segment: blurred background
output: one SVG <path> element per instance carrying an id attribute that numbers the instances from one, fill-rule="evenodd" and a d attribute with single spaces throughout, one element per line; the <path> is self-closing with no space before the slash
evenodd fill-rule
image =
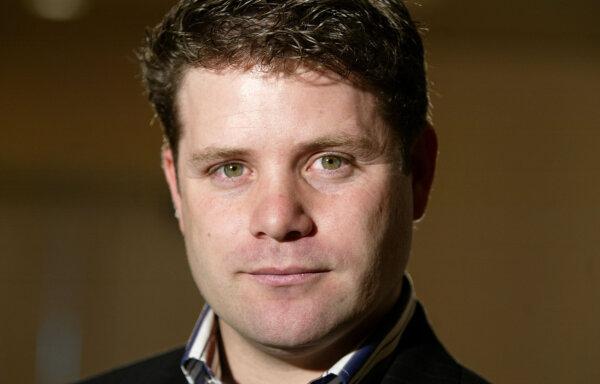
<path id="1" fill-rule="evenodd" d="M 439 166 L 428 216 L 418 226 L 410 267 L 416 289 L 440 338 L 458 359 L 496 383 L 600 383 L 600 262 L 599 258 L 600 198 L 600 2 L 589 0 L 476 1 L 423 0 L 409 5 L 424 27 L 432 89 L 433 116 L 440 138 Z M 2 0 L 0 7 L 0 359 L 0 383 L 66 383 L 185 343 L 202 303 L 188 272 L 183 247 L 159 168 L 160 131 L 143 96 L 133 49 L 139 45 L 145 27 L 156 23 L 172 3 L 165 0 Z"/>

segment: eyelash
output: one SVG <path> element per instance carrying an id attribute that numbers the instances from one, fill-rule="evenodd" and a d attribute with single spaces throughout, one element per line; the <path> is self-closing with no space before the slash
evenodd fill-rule
<path id="1" fill-rule="evenodd" d="M 234 182 L 242 178 L 247 174 L 249 168 L 243 161 L 227 161 L 211 167 L 206 172 L 207 176 L 215 177 L 219 174 L 221 180 L 228 182 Z M 330 170 L 326 169 L 319 163 L 320 168 L 317 170 L 320 172 L 332 175 L 342 173 L 349 166 L 353 165 L 353 160 L 347 156 L 336 152 L 330 152 L 328 153 L 320 153 L 317 157 L 313 157 L 311 161 L 309 161 L 308 169 L 312 167 L 324 158 L 328 157 L 332 157 L 340 159 L 341 163 L 339 168 Z M 232 165 L 233 164 L 239 165 L 243 167 L 243 174 L 237 177 L 228 177 L 224 174 L 226 165 Z"/>
<path id="2" fill-rule="evenodd" d="M 220 173 L 224 173 L 225 167 L 229 165 L 239 165 L 243 167 L 244 169 L 248 169 L 248 168 L 243 162 L 239 161 L 226 161 L 228 162 L 221 163 L 217 165 L 210 167 L 206 173 L 207 175 L 211 176 L 216 174 L 220 172 Z"/>
<path id="3" fill-rule="evenodd" d="M 312 161 L 310 162 L 310 166 L 314 165 L 312 164 L 317 164 L 317 162 L 327 157 L 337 158 L 340 159 L 341 163 L 339 169 L 329 170 L 322 168 L 321 169 L 321 170 L 329 173 L 335 173 L 348 166 L 353 164 L 351 158 L 350 160 L 347 156 L 337 153 L 325 153 L 321 154 Z"/>

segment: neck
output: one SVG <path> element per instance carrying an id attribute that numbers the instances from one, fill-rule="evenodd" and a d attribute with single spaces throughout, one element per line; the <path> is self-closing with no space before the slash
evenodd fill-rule
<path id="1" fill-rule="evenodd" d="M 261 348 L 249 342 L 223 321 L 219 319 L 220 336 L 217 340 L 218 346 L 219 366 L 215 368 L 224 383 L 259 384 L 281 383 L 284 376 L 286 384 L 305 384 L 321 376 L 337 359 L 330 362 L 327 358 L 317 363 L 316 354 L 310 353 L 295 354 L 279 353 Z"/>
<path id="2" fill-rule="evenodd" d="M 217 367 L 218 375 L 224 383 L 253 384 L 281 383 L 284 377 L 286 384 L 306 384 L 318 378 L 329 369 L 345 355 L 358 347 L 369 333 L 368 324 L 377 324 L 380 316 L 366 318 L 362 325 L 344 334 L 343 338 L 333 341 L 324 346 L 291 351 L 274 349 L 255 344 L 249 341 L 220 319 L 218 325 L 220 332 L 217 342 L 218 346 L 219 366 Z"/>
<path id="3" fill-rule="evenodd" d="M 217 339 L 218 357 L 218 367 L 212 367 L 224 383 L 251 384 L 280 384 L 284 377 L 286 384 L 306 384 L 318 378 L 344 356 L 359 346 L 369 334 L 374 325 L 379 323 L 397 300 L 400 294 L 400 286 L 397 292 L 389 297 L 394 298 L 362 320 L 354 329 L 349 329 L 340 333 L 344 336 L 331 341 L 319 347 L 293 350 L 287 350 L 271 348 L 255 343 L 247 339 L 219 318 L 218 323 L 219 334 Z"/>

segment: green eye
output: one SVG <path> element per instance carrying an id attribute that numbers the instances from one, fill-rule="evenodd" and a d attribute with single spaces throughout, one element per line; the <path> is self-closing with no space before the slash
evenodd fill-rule
<path id="1" fill-rule="evenodd" d="M 223 172 L 225 176 L 229 178 L 233 178 L 242 176 L 244 171 L 244 167 L 242 164 L 236 163 L 231 163 L 223 166 Z"/>
<path id="2" fill-rule="evenodd" d="M 323 156 L 321 159 L 321 164 L 324 169 L 329 170 L 334 170 L 339 169 L 342 165 L 342 160 L 341 158 L 337 156 L 333 156 L 329 155 L 330 156 Z"/>

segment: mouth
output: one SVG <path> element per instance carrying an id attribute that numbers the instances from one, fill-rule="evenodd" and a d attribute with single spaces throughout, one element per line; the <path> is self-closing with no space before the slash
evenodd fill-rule
<path id="1" fill-rule="evenodd" d="M 248 274 L 252 279 L 261 284 L 273 287 L 281 287 L 299 285 L 310 283 L 321 278 L 331 270 L 321 269 L 317 269 L 298 267 L 290 267 L 288 268 L 263 268 L 251 271 Z"/>

